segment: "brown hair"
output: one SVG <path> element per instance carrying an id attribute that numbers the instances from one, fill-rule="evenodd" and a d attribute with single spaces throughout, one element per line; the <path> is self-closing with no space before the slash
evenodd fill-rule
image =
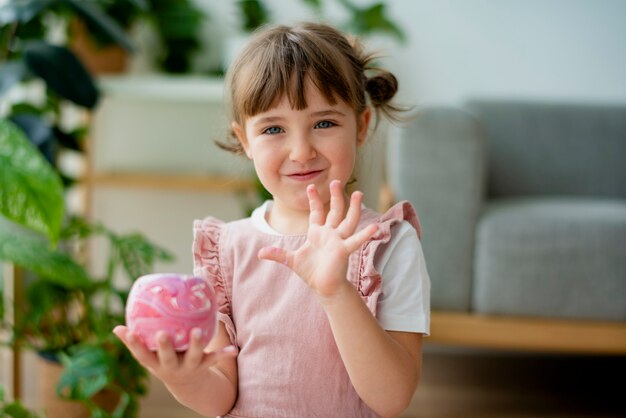
<path id="1" fill-rule="evenodd" d="M 257 31 L 247 46 L 230 68 L 227 77 L 231 103 L 231 116 L 233 121 L 243 126 L 246 118 L 271 109 L 286 93 L 292 107 L 299 110 L 307 107 L 304 88 L 308 77 L 331 104 L 336 103 L 338 97 L 360 114 L 367 105 L 366 92 L 373 107 L 392 119 L 397 119 L 395 114 L 402 110 L 390 103 L 398 88 L 397 80 L 393 74 L 372 65 L 374 55 L 364 53 L 363 48 L 356 38 L 350 38 L 329 25 L 314 23 L 302 23 L 291 27 L 282 25 L 266 27 Z M 222 148 L 239 154 L 243 153 L 243 148 L 232 132 L 230 142 L 217 144 Z"/>

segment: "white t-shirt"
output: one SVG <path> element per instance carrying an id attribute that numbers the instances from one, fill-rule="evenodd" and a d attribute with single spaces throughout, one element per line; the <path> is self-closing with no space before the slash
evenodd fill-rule
<path id="1" fill-rule="evenodd" d="M 382 277 L 382 293 L 378 301 L 377 314 L 379 322 L 385 330 L 422 333 L 428 336 L 430 331 L 430 281 L 420 241 L 413 227 L 406 220 L 392 226 L 390 241 L 381 253 L 376 255 L 374 262 L 375 269 L 380 272 Z M 252 212 L 251 219 L 256 228 L 265 233 L 275 235 L 281 235 L 268 224 L 265 215 L 271 208 L 273 202 L 269 200 Z"/>

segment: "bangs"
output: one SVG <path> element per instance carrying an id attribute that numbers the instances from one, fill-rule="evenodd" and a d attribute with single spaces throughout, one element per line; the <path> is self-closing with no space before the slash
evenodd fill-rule
<path id="1" fill-rule="evenodd" d="M 274 29 L 273 37 L 265 35 L 262 39 L 253 39 L 234 66 L 230 83 L 234 119 L 240 123 L 243 119 L 274 108 L 285 95 L 293 109 L 301 110 L 307 107 L 305 96 L 305 86 L 308 78 L 314 84 L 329 103 L 334 105 L 339 98 L 357 110 L 365 100 L 357 94 L 363 89 L 354 83 L 354 70 L 345 55 L 337 51 L 337 45 L 331 43 L 326 39 L 309 31 L 286 30 L 283 26 Z M 348 48 L 348 43 L 343 39 Z"/>
<path id="2" fill-rule="evenodd" d="M 292 109 L 302 110 L 308 107 L 306 100 L 306 86 L 312 84 L 330 105 L 334 105 L 342 101 L 354 110 L 355 114 L 360 115 L 370 103 L 374 108 L 378 117 L 379 111 L 393 120 L 399 120 L 395 115 L 405 110 L 390 103 L 398 88 L 397 80 L 394 75 L 385 70 L 371 65 L 376 55 L 364 52 L 362 44 L 354 37 L 345 35 L 331 26 L 320 23 L 301 23 L 294 26 L 265 26 L 257 30 L 245 48 L 228 69 L 226 84 L 228 88 L 227 100 L 230 108 L 231 124 L 228 142 L 217 142 L 221 148 L 239 154 L 245 153 L 238 129 L 245 126 L 246 119 L 276 107 L 286 97 Z"/>

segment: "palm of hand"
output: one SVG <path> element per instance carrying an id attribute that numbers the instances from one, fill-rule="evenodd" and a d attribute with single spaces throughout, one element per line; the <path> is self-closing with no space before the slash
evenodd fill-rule
<path id="1" fill-rule="evenodd" d="M 336 229 L 318 225 L 311 225 L 304 245 L 293 253 L 293 269 L 319 296 L 328 296 L 335 294 L 347 275 L 348 261 L 351 251 L 346 246 L 343 238 L 337 233 Z"/>
<path id="2" fill-rule="evenodd" d="M 306 242 L 301 247 L 294 251 L 287 251 L 281 248 L 271 247 L 263 248 L 259 253 L 259 258 L 276 261 L 286 265 L 290 268 L 308 284 L 315 293 L 322 297 L 332 297 L 345 285 L 350 283 L 346 279 L 350 254 L 356 250 L 376 231 L 377 227 L 373 224 L 357 232 L 358 223 L 360 216 L 362 195 L 359 191 L 352 194 L 347 212 L 345 212 L 345 200 L 339 181 L 333 181 L 330 185 L 331 196 L 329 213 L 325 214 L 324 206 L 313 184 L 306 189 L 309 197 L 310 211 L 309 225 Z"/>

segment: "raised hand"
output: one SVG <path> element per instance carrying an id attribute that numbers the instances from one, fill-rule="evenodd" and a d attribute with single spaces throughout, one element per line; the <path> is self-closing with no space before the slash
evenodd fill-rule
<path id="1" fill-rule="evenodd" d="M 330 203 L 327 215 L 324 203 L 321 199 L 315 185 L 308 185 L 307 190 L 310 211 L 309 224 L 306 243 L 294 251 L 290 251 L 275 247 L 266 247 L 261 249 L 258 254 L 259 258 L 278 262 L 286 265 L 302 278 L 320 297 L 329 298 L 344 290 L 349 283 L 347 279 L 349 256 L 369 239 L 377 230 L 377 225 L 370 225 L 358 231 L 357 228 L 361 212 L 362 192 L 354 192 L 350 198 L 349 206 L 346 213 L 346 199 L 340 182 L 334 179 L 330 184 Z"/>

